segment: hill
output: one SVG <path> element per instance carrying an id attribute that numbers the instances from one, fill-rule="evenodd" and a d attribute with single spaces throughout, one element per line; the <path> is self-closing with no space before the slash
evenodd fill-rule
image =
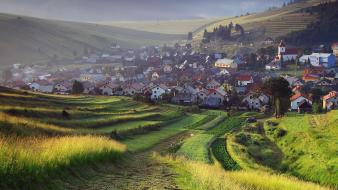
<path id="1" fill-rule="evenodd" d="M 209 25 L 212 23 L 217 22 L 222 19 L 220 18 L 204 18 L 206 19 L 202 19 L 180 20 L 174 20 L 146 21 L 134 21 L 106 22 L 102 22 L 102 24 L 114 26 L 118 27 L 131 29 L 143 31 L 160 33 L 165 34 L 178 34 L 187 35 L 189 31 L 190 32 L 195 32 L 199 30 L 199 28 L 203 27 L 204 26 Z"/>
<path id="2" fill-rule="evenodd" d="M 213 157 L 220 158 L 226 153 L 223 142 L 218 140 L 219 145 L 211 147 L 213 153 L 209 152 L 210 146 L 216 138 L 222 138 L 223 134 L 239 128 L 249 114 L 245 113 L 237 116 L 229 117 L 222 111 L 194 110 L 188 107 L 182 107 L 170 105 L 151 105 L 138 102 L 126 97 L 71 96 L 48 95 L 22 91 L 17 91 L 0 87 L 0 189 L 128 189 L 132 188 L 141 189 L 149 188 L 158 189 L 165 187 L 169 189 L 223 189 L 280 189 L 297 190 L 303 188 L 320 190 L 326 188 L 309 182 L 305 182 L 298 179 L 262 171 L 225 171 L 217 165 L 218 161 Z M 240 169 L 229 156 L 220 160 L 224 165 L 236 170 Z M 179 159 L 167 159 L 177 153 L 190 159 L 183 160 Z M 169 156 L 165 157 L 160 156 L 154 152 Z"/>
<path id="3" fill-rule="evenodd" d="M 256 124 L 246 124 L 239 130 L 228 136 L 227 141 L 227 148 L 232 158 L 238 163 L 240 167 L 247 170 L 276 171 L 295 176 L 299 178 L 318 183 L 331 187 L 335 189 L 338 187 L 337 162 L 336 151 L 337 153 L 337 143 L 335 139 L 337 139 L 338 111 L 334 110 L 325 114 L 313 115 L 312 114 L 306 115 L 290 113 L 283 118 L 279 119 L 272 118 L 267 120 L 263 123 L 258 121 Z"/>
<path id="4" fill-rule="evenodd" d="M 209 32 L 220 25 L 227 25 L 231 23 L 239 24 L 243 27 L 246 32 L 247 37 L 243 45 L 252 48 L 257 48 L 262 46 L 265 39 L 269 37 L 275 39 L 285 36 L 293 32 L 301 31 L 307 28 L 307 26 L 314 22 L 318 20 L 318 14 L 313 14 L 309 12 L 304 11 L 304 9 L 317 5 L 322 1 L 318 0 L 306 0 L 304 1 L 300 1 L 281 8 L 270 10 L 260 13 L 255 13 L 248 15 L 230 18 L 225 19 L 221 21 L 213 23 L 204 28 L 208 30 Z M 207 44 L 207 46 L 211 46 L 212 48 L 220 50 L 221 49 L 230 51 L 230 53 L 234 53 L 233 51 L 238 49 L 238 47 L 235 47 L 236 42 L 231 42 L 219 43 L 221 42 L 214 44 Z M 194 36 L 194 43 L 196 47 L 200 43 L 203 36 L 203 30 L 202 30 Z M 248 45 L 253 44 L 253 47 Z"/>
<path id="5" fill-rule="evenodd" d="M 117 42 L 124 48 L 140 47 L 144 45 L 161 45 L 165 43 L 172 43 L 173 41 L 182 39 L 183 35 L 174 35 L 154 33 L 103 25 L 83 23 L 69 22 L 50 20 L 28 17 L 4 14 L 0 14 L 0 65 L 9 65 L 19 62 L 21 63 L 44 62 L 55 57 L 59 59 L 64 58 L 74 58 L 74 52 L 78 55 L 82 54 L 85 48 L 94 49 L 108 49 L 112 42 Z"/>

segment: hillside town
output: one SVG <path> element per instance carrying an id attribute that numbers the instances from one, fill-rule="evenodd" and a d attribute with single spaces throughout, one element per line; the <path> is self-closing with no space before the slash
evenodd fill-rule
<path id="1" fill-rule="evenodd" d="M 190 44 L 177 44 L 173 47 L 166 46 L 160 47 L 151 46 L 138 49 L 123 49 L 116 43 L 111 44 L 110 51 L 104 52 L 91 51 L 72 61 L 78 67 L 70 68 L 62 67 L 56 71 L 51 72 L 43 66 L 14 64 L 3 79 L 3 85 L 15 89 L 22 89 L 45 93 L 61 94 L 65 95 L 74 93 L 81 94 L 111 96 L 130 96 L 137 100 L 157 103 L 161 102 L 185 105 L 197 105 L 203 108 L 220 109 L 228 109 L 232 108 L 264 112 L 268 111 L 271 105 L 270 97 L 261 90 L 262 84 L 270 78 L 281 76 L 288 81 L 294 95 L 290 99 L 290 111 L 311 112 L 314 104 L 322 110 L 329 110 L 338 108 L 338 69 L 336 65 L 336 59 L 338 55 L 338 43 L 334 43 L 329 48 L 323 45 L 314 48 L 309 52 L 296 47 L 290 47 L 282 41 L 276 44 L 269 38 L 264 41 L 270 47 L 258 49 L 256 53 L 239 53 L 229 58 L 225 52 L 214 53 L 210 54 L 194 51 Z"/>

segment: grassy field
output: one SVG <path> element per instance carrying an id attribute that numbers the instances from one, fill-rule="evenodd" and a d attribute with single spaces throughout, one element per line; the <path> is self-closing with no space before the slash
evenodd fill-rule
<path id="1" fill-rule="evenodd" d="M 121 157 L 126 150 L 133 151 L 136 145 L 146 149 L 162 140 L 180 132 L 187 125 L 200 120 L 196 117 L 187 115 L 181 118 L 177 117 L 182 113 L 173 107 L 169 108 L 160 108 L 156 106 L 151 106 L 133 101 L 128 98 L 118 97 L 61 96 L 37 94 L 21 91 L 16 91 L 0 87 L 0 184 L 0 188 L 20 189 L 24 187 L 28 189 L 35 189 L 42 183 L 50 180 L 63 170 L 65 172 L 72 168 L 109 161 L 113 161 Z M 113 131 L 123 134 L 125 139 L 121 143 L 108 138 Z M 162 130 L 158 129 L 147 129 L 148 126 L 157 126 L 165 128 Z M 133 135 L 137 136 L 137 141 L 131 140 Z M 143 134 L 138 136 L 139 132 Z"/>
<path id="2" fill-rule="evenodd" d="M 112 42 L 117 42 L 123 47 L 129 48 L 134 47 L 140 47 L 146 45 L 161 45 L 165 43 L 169 44 L 175 41 L 186 37 L 186 35 L 162 34 L 135 30 L 103 25 L 80 23 L 57 21 L 3 14 L 0 14 L 0 58 L 0 66 L 13 64 L 18 62 L 26 64 L 37 63 L 43 63 L 51 60 L 56 55 L 58 59 L 67 58 L 74 58 L 74 52 L 77 52 L 77 55 L 82 55 L 85 48 L 92 49 L 108 49 Z"/>
<path id="3" fill-rule="evenodd" d="M 164 162 L 169 164 L 180 174 L 175 178 L 181 189 L 207 190 L 264 190 L 301 190 L 305 189 L 310 190 L 328 190 L 328 188 L 322 187 L 316 184 L 302 181 L 293 177 L 291 177 L 259 171 L 244 171 L 246 170 L 232 172 L 226 171 L 220 166 L 207 164 L 179 159 L 174 159 L 166 157 L 161 157 L 160 159 Z"/>
<path id="4" fill-rule="evenodd" d="M 338 124 L 338 111 L 332 111 L 326 114 L 314 115 L 290 115 L 282 119 L 277 120 L 273 119 L 273 121 L 277 122 L 279 126 L 271 127 L 265 124 L 266 131 L 271 140 L 275 142 L 283 153 L 284 154 L 283 163 L 287 168 L 287 172 L 299 177 L 302 178 L 338 188 L 338 162 L 337 153 L 338 141 L 337 143 L 338 136 L 338 132 L 337 128 Z"/>
<path id="5" fill-rule="evenodd" d="M 168 182 L 175 179 L 179 189 L 277 189 L 319 189 L 336 188 L 337 178 L 336 140 L 337 136 L 337 110 L 321 115 L 306 115 L 290 114 L 286 117 L 278 120 L 272 119 L 277 125 L 272 127 L 260 122 L 248 125 L 244 123 L 245 118 L 252 116 L 263 118 L 262 114 L 251 112 L 241 112 L 229 115 L 222 111 L 200 110 L 194 113 L 187 112 L 185 107 L 170 105 L 149 105 L 124 97 L 64 96 L 48 95 L 19 91 L 15 91 L 0 87 L 0 189 L 52 189 L 57 186 L 68 189 L 86 189 L 91 186 L 101 190 L 113 187 L 113 180 L 123 187 L 125 181 L 132 186 L 139 183 L 125 176 L 134 175 L 144 183 L 151 184 L 155 181 Z M 152 151 L 159 152 L 162 156 L 150 157 Z M 84 186 L 77 187 L 89 179 L 90 183 Z M 317 182 L 323 186 L 302 180 Z M 101 180 L 105 184 L 98 184 Z M 161 162 L 153 160 L 158 158 Z M 157 180 L 152 178 L 162 178 Z"/>
<path id="6" fill-rule="evenodd" d="M 143 31 L 159 33 L 166 34 L 178 34 L 187 35 L 189 31 L 190 32 L 194 32 L 198 30 L 199 28 L 214 22 L 221 20 L 221 18 L 207 18 L 203 19 L 199 19 L 183 20 L 154 21 L 131 21 L 109 22 L 103 22 L 99 24 L 102 24 L 109 25 L 118 27 L 131 29 Z"/>

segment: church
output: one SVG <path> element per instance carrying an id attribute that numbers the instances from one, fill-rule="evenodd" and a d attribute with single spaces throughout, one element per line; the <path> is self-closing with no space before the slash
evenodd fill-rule
<path id="1" fill-rule="evenodd" d="M 298 48 L 290 48 L 286 47 L 285 43 L 282 41 L 281 41 L 278 47 L 278 53 L 277 58 L 280 60 L 287 61 L 296 60 L 297 58 L 298 52 Z"/>

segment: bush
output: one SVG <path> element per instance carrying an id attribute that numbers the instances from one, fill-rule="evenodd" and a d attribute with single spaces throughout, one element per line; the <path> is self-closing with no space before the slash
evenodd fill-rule
<path id="1" fill-rule="evenodd" d="M 248 134 L 246 134 L 242 132 L 238 134 L 235 136 L 235 141 L 240 144 L 245 145 L 247 145 L 250 140 L 251 140 L 251 136 Z"/>
<path id="2" fill-rule="evenodd" d="M 280 138 L 286 135 L 287 133 L 287 131 L 281 128 L 277 128 L 275 131 L 275 136 L 276 138 Z"/>
<path id="3" fill-rule="evenodd" d="M 69 119 L 70 118 L 70 114 L 65 110 L 63 110 L 62 113 L 62 117 L 66 119 Z"/>

